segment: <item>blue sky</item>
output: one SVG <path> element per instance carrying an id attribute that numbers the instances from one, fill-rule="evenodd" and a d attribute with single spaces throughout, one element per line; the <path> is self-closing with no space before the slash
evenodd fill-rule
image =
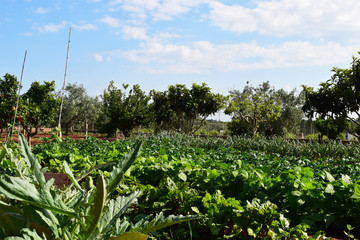
<path id="1" fill-rule="evenodd" d="M 67 78 L 67 82 L 83 84 L 91 96 L 100 95 L 112 79 L 121 87 L 121 83 L 138 84 L 147 92 L 153 89 L 161 91 L 166 89 L 168 85 L 180 83 L 188 85 L 205 82 L 217 93 L 227 94 L 229 89 L 242 89 L 248 80 L 254 87 L 267 80 L 277 89 L 282 88 L 289 90 L 296 88 L 300 90 L 302 84 L 316 87 L 321 81 L 325 81 L 331 77 L 333 67 L 350 67 L 351 57 L 360 50 L 360 2 L 356 0 L 248 0 L 63 0 L 0 0 L 0 76 L 8 72 L 19 77 L 25 50 L 28 50 L 23 79 L 24 92 L 33 81 L 48 81 L 55 80 L 59 90 L 63 82 L 69 27 L 72 29 Z"/>

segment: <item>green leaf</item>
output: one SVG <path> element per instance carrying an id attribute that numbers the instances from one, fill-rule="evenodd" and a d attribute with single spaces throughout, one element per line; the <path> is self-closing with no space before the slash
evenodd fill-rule
<path id="1" fill-rule="evenodd" d="M 32 232 L 30 229 L 26 228 L 23 228 L 21 232 L 22 237 L 14 236 L 16 237 L 8 237 L 4 239 L 7 240 L 43 240 L 47 238 L 45 237 L 40 237 L 37 233 L 35 229 Z"/>
<path id="2" fill-rule="evenodd" d="M 5 156 L 7 153 L 7 152 L 4 145 L 2 145 L 2 149 L 0 153 L 0 162 L 2 162 L 2 160 Z"/>
<path id="3" fill-rule="evenodd" d="M 347 175 L 343 175 L 342 173 L 342 179 L 341 177 L 342 184 L 345 186 L 349 186 L 347 185 L 351 184 L 351 180 L 349 176 Z"/>
<path id="4" fill-rule="evenodd" d="M 110 200 L 107 206 L 106 210 L 104 210 L 104 213 L 99 223 L 99 229 L 101 233 L 102 234 L 106 234 L 111 228 L 115 227 L 116 222 L 124 212 L 128 209 L 130 205 L 136 202 L 141 193 L 140 191 L 137 191 L 128 196 L 120 196 L 115 199 Z"/>
<path id="5" fill-rule="evenodd" d="M 114 166 L 109 178 L 108 185 L 108 190 L 110 194 L 114 191 L 120 182 L 124 174 L 136 159 L 138 155 L 142 145 L 143 144 L 139 141 L 134 144 L 134 145 L 130 151 L 124 158 L 124 159 L 119 162 L 116 166 Z"/>
<path id="6" fill-rule="evenodd" d="M 111 237 L 110 240 L 148 240 L 146 239 L 150 236 L 137 232 L 128 232 L 116 237 Z"/>
<path id="7" fill-rule="evenodd" d="M 72 171 L 71 170 L 69 166 L 65 160 L 63 163 L 65 173 L 67 174 L 69 178 L 79 191 L 84 192 L 84 191 L 79 184 L 75 178 Z"/>
<path id="8" fill-rule="evenodd" d="M 178 175 L 180 179 L 184 181 L 185 183 L 187 179 L 187 178 L 186 174 L 184 172 L 180 172 Z"/>
<path id="9" fill-rule="evenodd" d="M 30 148 L 27 143 L 24 136 L 21 134 L 20 136 L 19 134 L 19 139 L 20 149 L 24 157 L 24 159 L 28 166 L 30 167 L 34 174 L 35 178 L 35 179 L 40 186 L 42 187 L 45 183 L 46 182 L 45 179 L 43 172 L 41 171 L 41 167 L 38 161 L 33 155 Z"/>
<path id="10" fill-rule="evenodd" d="M 325 192 L 330 194 L 334 194 L 335 192 L 334 188 L 332 184 L 328 184 L 326 188 L 325 187 Z"/>
<path id="11" fill-rule="evenodd" d="M 76 217 L 77 213 L 67 207 L 59 196 L 50 192 L 50 187 L 52 183 L 50 180 L 40 191 L 29 179 L 23 179 L 18 177 L 6 176 L 0 176 L 0 192 L 4 194 L 7 198 L 18 200 L 31 205 L 50 210 L 62 214 Z"/>
<path id="12" fill-rule="evenodd" d="M 146 219 L 137 223 L 136 226 L 137 226 L 143 229 L 139 232 L 141 232 L 146 234 L 172 225 L 187 221 L 194 220 L 201 217 L 202 216 L 197 215 L 193 215 L 183 216 L 181 215 L 177 216 L 171 215 L 166 218 L 164 216 L 162 212 L 161 212 L 157 214 L 153 220 L 149 221 Z"/>
<path id="13" fill-rule="evenodd" d="M 195 206 L 192 206 L 191 208 L 195 213 L 199 214 L 200 213 L 199 209 Z"/>
<path id="14" fill-rule="evenodd" d="M 354 194 L 358 195 L 359 197 L 360 195 L 360 185 L 356 183 L 354 185 Z"/>
<path id="15" fill-rule="evenodd" d="M 325 171 L 326 177 L 326 179 L 330 182 L 336 181 L 335 180 L 335 179 L 329 172 Z"/>
<path id="16" fill-rule="evenodd" d="M 91 207 L 90 212 L 91 220 L 90 218 L 90 223 L 88 224 L 88 228 L 85 234 L 85 235 L 84 239 L 88 239 L 95 230 L 101 217 L 105 203 L 107 195 L 106 189 L 107 185 L 103 175 L 99 175 L 97 179 L 96 195 L 95 196 L 94 203 Z"/>

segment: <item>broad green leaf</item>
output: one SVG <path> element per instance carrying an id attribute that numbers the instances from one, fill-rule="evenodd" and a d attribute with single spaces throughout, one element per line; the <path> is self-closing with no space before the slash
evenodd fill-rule
<path id="1" fill-rule="evenodd" d="M 303 196 L 301 195 L 303 194 L 299 191 L 293 191 L 292 190 L 291 195 L 299 197 Z"/>
<path id="2" fill-rule="evenodd" d="M 335 192 L 334 188 L 332 184 L 328 184 L 325 189 L 325 192 L 330 194 L 334 194 Z"/>
<path id="3" fill-rule="evenodd" d="M 349 176 L 347 175 L 343 175 L 342 173 L 342 179 L 341 177 L 342 184 L 345 186 L 349 186 L 347 185 L 351 184 L 351 180 Z"/>
<path id="4" fill-rule="evenodd" d="M 137 232 L 128 232 L 116 237 L 111 237 L 110 240 L 148 240 L 146 239 L 150 236 Z"/>
<path id="5" fill-rule="evenodd" d="M 191 208 L 195 213 L 199 214 L 200 213 L 199 209 L 195 206 L 192 206 Z"/>
<path id="6" fill-rule="evenodd" d="M 326 177 L 326 179 L 330 182 L 336 181 L 335 180 L 335 179 L 329 172 L 325 171 Z"/>
<path id="7" fill-rule="evenodd" d="M 290 221 L 286 218 L 285 218 L 283 214 L 280 214 L 280 218 L 279 218 L 283 229 L 288 229 L 290 225 Z"/>
<path id="8" fill-rule="evenodd" d="M 315 175 L 314 174 L 313 169 L 312 169 L 309 167 L 305 167 L 303 170 L 303 171 L 306 175 L 307 176 L 311 178 Z"/>
<path id="9" fill-rule="evenodd" d="M 114 191 L 120 182 L 124 174 L 136 159 L 138 155 L 142 145 L 143 144 L 139 141 L 134 144 L 134 145 L 129 153 L 125 156 L 123 160 L 122 160 L 115 166 L 114 166 L 109 178 L 108 185 L 108 190 L 110 194 Z"/>
<path id="10" fill-rule="evenodd" d="M 180 172 L 178 175 L 180 179 L 184 181 L 185 183 L 187 179 L 187 178 L 186 174 L 184 172 Z"/>
<path id="11" fill-rule="evenodd" d="M 360 185 L 356 183 L 354 185 L 354 194 L 358 195 L 359 197 L 360 195 Z"/>
<path id="12" fill-rule="evenodd" d="M 140 196 L 141 192 L 137 191 L 128 196 L 120 196 L 115 199 L 110 200 L 106 207 L 106 208 L 103 215 L 100 220 L 99 225 L 99 229 L 102 234 L 106 234 L 112 227 L 114 227 L 116 222 L 124 212 L 128 209 L 130 205 L 136 202 L 138 197 Z"/>
<path id="13" fill-rule="evenodd" d="M 88 227 L 87 232 L 86 230 L 84 239 L 88 239 L 95 230 L 98 225 L 98 223 L 100 220 L 106 200 L 107 195 L 106 188 L 107 190 L 107 185 L 103 175 L 101 174 L 100 174 L 97 179 L 96 195 L 95 196 L 93 205 L 91 206 L 90 213 L 91 218 Z"/>

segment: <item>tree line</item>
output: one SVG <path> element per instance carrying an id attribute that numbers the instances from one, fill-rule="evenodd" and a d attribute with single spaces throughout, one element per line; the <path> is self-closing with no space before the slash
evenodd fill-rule
<path id="1" fill-rule="evenodd" d="M 111 136 L 121 131 L 127 138 L 135 128 L 142 127 L 150 128 L 153 132 L 168 131 L 189 134 L 197 133 L 205 123 L 207 118 L 221 110 L 231 116 L 231 121 L 227 123 L 227 132 L 232 135 L 251 135 L 282 136 L 288 134 L 298 134 L 305 117 L 314 121 L 316 129 L 320 132 L 320 136 L 326 136 L 331 139 L 337 139 L 341 133 L 346 131 L 358 137 L 360 133 L 360 69 L 360 60 L 354 56 L 350 68 L 333 68 L 334 73 L 330 80 L 321 83 L 318 89 L 305 86 L 299 94 L 295 89 L 289 92 L 282 89 L 278 90 L 271 86 L 269 82 L 264 82 L 258 86 L 253 86 L 248 83 L 242 90 L 231 90 L 227 96 L 215 93 L 204 83 L 200 85 L 194 84 L 189 88 L 182 84 L 171 85 L 164 91 L 153 90 L 146 94 L 137 83 L 131 87 L 127 84 L 123 84 L 120 88 L 112 81 L 99 97 L 92 97 L 88 95 L 83 85 L 75 84 L 68 84 L 65 89 L 61 122 L 62 130 L 67 134 L 74 127 L 82 127 L 90 125 L 98 130 Z M 54 127 L 59 116 L 60 97 L 61 93 L 55 91 L 55 82 L 33 82 L 27 92 L 19 96 L 20 101 L 16 110 L 17 103 L 19 83 L 16 77 L 7 73 L 0 80 L 0 129 L 8 133 L 12 126 L 12 119 L 23 128 L 29 138 L 37 134 L 40 127 Z"/>

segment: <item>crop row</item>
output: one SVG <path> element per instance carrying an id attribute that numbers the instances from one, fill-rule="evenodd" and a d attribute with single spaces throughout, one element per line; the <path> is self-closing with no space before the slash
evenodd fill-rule
<path id="1" fill-rule="evenodd" d="M 137 205 L 128 215 L 130 219 L 159 212 L 177 215 L 200 214 L 206 216 L 189 224 L 184 223 L 152 234 L 159 239 L 182 239 L 186 238 L 201 239 L 232 239 L 295 238 L 304 239 L 307 233 L 314 235 L 320 230 L 336 229 L 342 232 L 346 225 L 359 226 L 360 196 L 358 149 L 357 145 L 344 145 L 335 143 L 331 145 L 309 144 L 294 142 L 288 142 L 282 139 L 254 139 L 246 138 L 212 139 L 196 139 L 179 136 L 160 136 L 143 139 L 143 147 L 140 156 L 126 173 L 117 190 L 117 195 L 127 195 L 139 190 L 142 192 Z M 116 163 L 131 149 L 134 139 L 119 141 L 110 143 L 91 138 L 84 141 L 74 141 L 69 139 L 62 142 L 55 141 L 34 147 L 33 151 L 44 166 L 53 171 L 63 171 L 61 162 L 67 161 L 75 174 L 80 175 L 97 165 L 107 163 Z M 101 173 L 106 176 L 111 167 L 106 166 L 93 172 L 93 177 Z"/>

